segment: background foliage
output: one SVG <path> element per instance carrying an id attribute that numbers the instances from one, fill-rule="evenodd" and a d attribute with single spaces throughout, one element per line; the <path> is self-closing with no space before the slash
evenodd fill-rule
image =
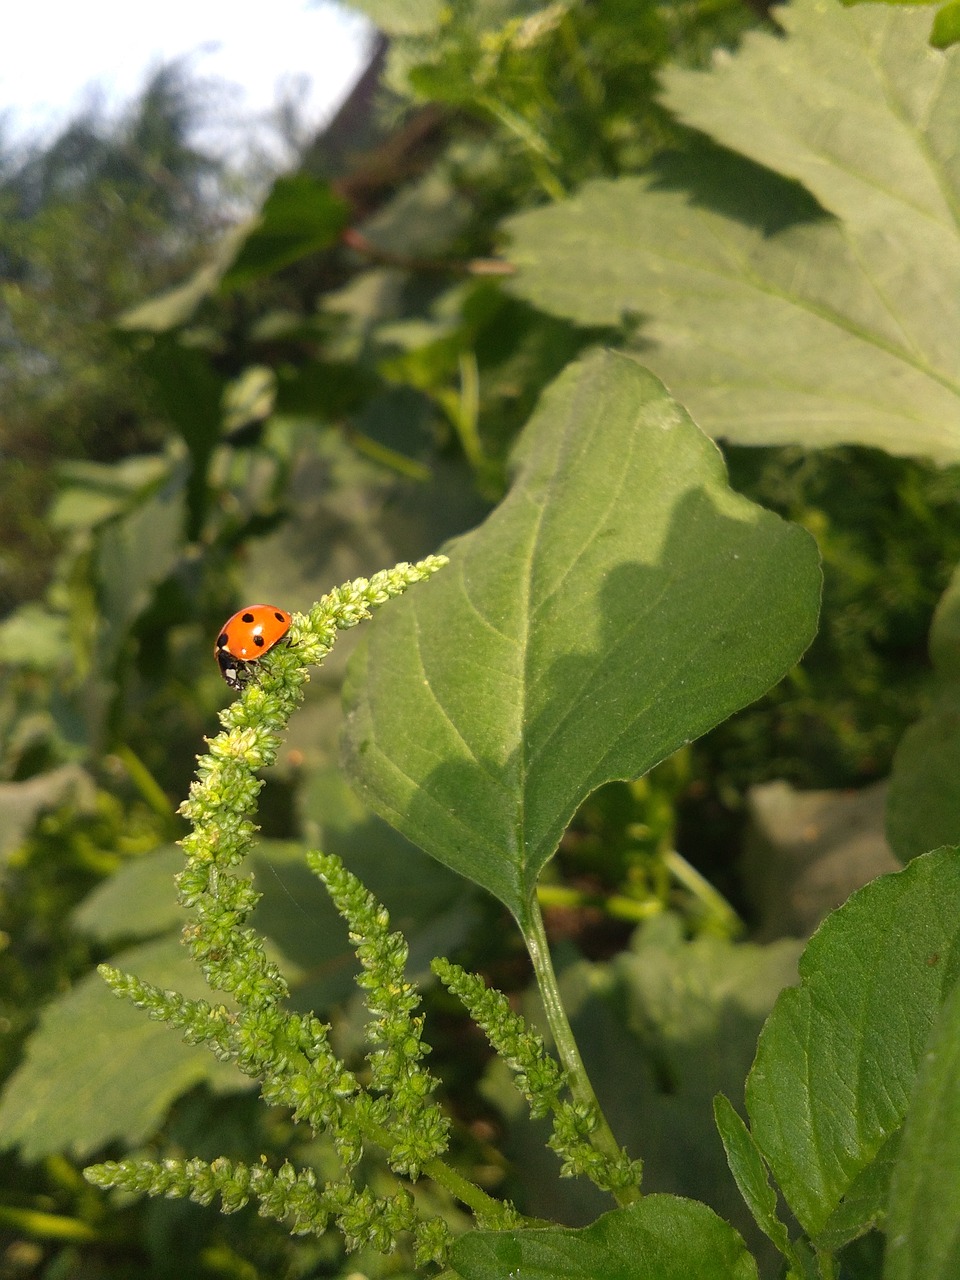
<path id="1" fill-rule="evenodd" d="M 523 501 L 540 501 L 543 457 L 510 476 L 509 453 L 548 383 L 601 345 L 639 357 L 722 445 L 734 489 L 811 532 L 826 571 L 821 634 L 776 690 L 687 747 L 668 724 L 635 771 L 680 748 L 638 783 L 606 782 L 576 813 L 540 886 L 566 998 L 613 1126 L 645 1156 L 651 1191 L 694 1195 L 736 1224 L 771 1276 L 772 1254 L 740 1203 L 711 1121 L 718 1089 L 739 1107 L 759 1028 L 800 953 L 797 940 L 734 941 L 765 923 L 755 868 L 757 785 L 776 779 L 825 790 L 867 785 L 891 773 L 890 844 L 903 859 L 956 839 L 956 586 L 943 595 L 960 555 L 958 408 L 957 58 L 929 48 L 930 12 L 797 1 L 773 16 L 735 0 L 529 4 L 497 0 L 362 5 L 383 31 L 365 81 L 292 172 L 277 176 L 249 221 L 236 221 L 238 179 L 192 144 L 199 106 L 180 71 L 163 71 L 120 125 L 80 119 L 44 151 L 0 155 L 0 528 L 2 815 L 3 1186 L 3 1276 L 405 1274 L 409 1259 L 341 1258 L 336 1240 L 296 1241 L 246 1212 L 224 1219 L 183 1204 L 110 1202 L 81 1181 L 77 1168 L 94 1155 L 146 1150 L 296 1159 L 324 1170 L 333 1154 L 260 1107 L 230 1071 L 112 999 L 89 969 L 104 958 L 189 994 L 171 883 L 182 825 L 175 813 L 224 692 L 209 650 L 223 617 L 252 598 L 304 609 L 333 583 L 430 552 L 497 510 L 498 527 L 523 540 Z M 345 1047 L 361 1038 L 345 934 L 301 862 L 307 844 L 337 853 L 389 906 L 420 978 L 441 950 L 527 1001 L 528 965 L 505 908 L 373 818 L 339 778 L 337 740 L 346 643 L 315 680 L 264 794 L 258 921 L 289 975 L 296 1005 L 332 1018 Z M 580 1226 L 609 1206 L 556 1176 L 498 1066 L 447 994 L 427 990 L 428 1021 L 463 1168 L 531 1213 Z M 784 1157 L 780 1185 L 822 1188 L 801 1225 L 846 1244 L 849 1275 L 880 1275 L 878 1232 L 858 1240 L 822 1206 L 844 1195 L 875 1154 L 870 1134 L 843 1175 Z M 933 1066 L 890 1203 L 903 1224 L 927 1201 L 923 1142 L 950 1111 Z M 616 411 L 598 415 L 571 535 L 621 469 Z M 784 1131 L 764 1082 L 780 1078 L 802 985 L 767 1026 L 750 1089 Z M 850 871 L 815 902 L 820 915 L 889 861 Z M 464 1275 L 483 1275 L 489 1241 L 469 1236 L 456 1263 Z M 717 612 L 671 614 L 664 632 L 699 636 Z M 481 880 L 514 910 L 543 856 L 506 886 Z M 785 527 L 765 512 L 758 533 L 775 570 Z M 913 1080 L 917 1034 L 903 1028 L 897 1080 Z M 663 477 L 679 486 L 706 459 L 664 458 Z M 629 472 L 624 537 L 630 510 L 660 488 Z M 367 662 L 386 674 L 392 650 L 375 632 Z M 439 579 L 445 617 L 463 607 L 456 581 Z M 584 1276 L 605 1231 L 582 1236 Z M 615 628 L 634 584 L 607 605 Z M 901 904 L 878 897 L 894 933 Z M 864 1053 L 840 1027 L 837 1052 Z M 937 970 L 927 1014 L 949 984 Z M 754 693 L 790 665 L 785 651 Z M 804 846 L 797 824 L 780 845 Z"/>

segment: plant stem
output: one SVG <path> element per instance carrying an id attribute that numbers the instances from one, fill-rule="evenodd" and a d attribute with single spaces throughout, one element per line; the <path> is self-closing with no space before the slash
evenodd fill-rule
<path id="1" fill-rule="evenodd" d="M 663 863 L 673 877 L 699 900 L 707 917 L 715 921 L 727 937 L 735 938 L 744 931 L 743 923 L 735 911 L 719 891 L 684 858 L 676 850 L 669 849 L 662 854 Z"/>
<path id="2" fill-rule="evenodd" d="M 659 899 L 652 897 L 644 899 L 632 898 L 622 894 L 605 895 L 598 893 L 593 894 L 562 885 L 537 885 L 537 899 L 541 907 L 598 908 L 611 918 L 634 923 L 638 923 L 664 913 L 664 908 Z"/>
<path id="3" fill-rule="evenodd" d="M 564 1007 L 551 957 L 538 901 L 534 895 L 529 902 L 525 920 L 520 925 L 533 964 L 547 1019 L 560 1059 L 567 1074 L 575 1102 L 593 1112 L 598 1117 L 598 1123 L 590 1136 L 592 1144 L 612 1161 L 619 1158 L 621 1149 L 598 1102 L 584 1064 Z M 631 1188 L 614 1195 L 620 1205 L 626 1205 L 640 1198 L 639 1188 Z"/>
<path id="4" fill-rule="evenodd" d="M 442 1186 L 453 1196 L 472 1211 L 481 1227 L 488 1226 L 498 1220 L 504 1213 L 504 1203 L 490 1196 L 479 1187 L 462 1176 L 442 1159 L 438 1157 L 423 1164 L 423 1173 Z"/>

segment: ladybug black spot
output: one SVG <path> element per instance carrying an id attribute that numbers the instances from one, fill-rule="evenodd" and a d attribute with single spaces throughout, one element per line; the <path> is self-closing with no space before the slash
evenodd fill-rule
<path id="1" fill-rule="evenodd" d="M 254 614 L 250 612 L 244 612 L 241 619 L 243 622 L 248 624 L 254 622 Z"/>
<path id="2" fill-rule="evenodd" d="M 221 632 L 218 638 L 217 643 L 217 648 L 222 648 L 226 646 L 228 641 L 228 637 L 226 632 Z"/>
<path id="3" fill-rule="evenodd" d="M 275 612 L 274 616 L 277 621 L 282 624 L 285 622 L 284 615 L 279 612 Z"/>
<path id="4" fill-rule="evenodd" d="M 265 645 L 264 637 L 260 634 L 258 634 L 253 637 L 253 642 L 256 647 L 261 648 Z"/>

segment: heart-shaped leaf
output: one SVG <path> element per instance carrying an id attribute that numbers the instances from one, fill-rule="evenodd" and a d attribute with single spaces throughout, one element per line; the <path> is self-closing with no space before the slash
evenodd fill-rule
<path id="1" fill-rule="evenodd" d="M 398 602 L 371 627 L 348 681 L 345 756 L 350 773 L 372 808 L 442 862 L 485 886 L 510 908 L 522 925 L 538 875 L 582 800 L 607 780 L 635 777 L 764 692 L 796 661 L 814 634 L 821 574 L 810 537 L 729 490 L 720 454 L 650 373 L 626 357 L 599 352 L 567 370 L 548 391 L 517 445 L 512 490 L 481 527 L 451 544 L 449 567 L 425 588 Z"/>

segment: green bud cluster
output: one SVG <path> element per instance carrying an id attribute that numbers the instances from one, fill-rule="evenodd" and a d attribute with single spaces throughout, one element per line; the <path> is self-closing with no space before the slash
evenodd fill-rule
<path id="1" fill-rule="evenodd" d="M 348 921 L 362 967 L 361 983 L 371 1009 L 369 1082 L 364 1088 L 332 1051 L 328 1026 L 312 1015 L 293 1014 L 285 1008 L 288 985 L 258 936 L 244 923 L 260 897 L 251 879 L 234 871 L 251 849 L 257 830 L 253 816 L 262 781 L 256 772 L 274 762 L 287 721 L 301 700 L 308 667 L 323 660 L 340 630 L 356 625 L 379 606 L 442 567 L 444 557 L 433 557 L 341 586 L 291 623 L 290 642 L 266 654 L 238 700 L 221 713 L 222 732 L 210 741 L 181 811 L 193 828 L 182 842 L 187 864 L 177 878 L 180 903 L 194 913 L 183 937 L 213 990 L 227 993 L 227 1004 L 190 1000 L 104 965 L 100 971 L 112 989 L 156 1018 L 179 1028 L 189 1043 L 205 1043 L 219 1059 L 235 1061 L 242 1072 L 259 1080 L 265 1101 L 290 1108 L 295 1119 L 330 1135 L 348 1176 L 371 1141 L 383 1149 L 394 1172 L 416 1178 L 424 1168 L 472 1207 L 484 1223 L 516 1219 L 516 1213 L 463 1180 L 438 1159 L 448 1142 L 448 1123 L 430 1096 L 436 1083 L 420 1063 L 425 1053 L 417 991 L 404 977 L 407 946 L 399 934 L 389 932 L 387 913 L 336 860 L 315 854 L 312 862 Z M 290 1221 L 292 1231 L 320 1233 L 335 1221 L 349 1249 L 371 1246 L 388 1253 L 403 1233 L 412 1233 L 417 1261 L 442 1263 L 450 1232 L 440 1218 L 422 1221 L 410 1190 L 398 1183 L 395 1193 L 381 1197 L 348 1177 L 318 1188 L 313 1172 L 284 1164 L 278 1171 L 217 1160 L 129 1160 L 92 1166 L 85 1175 L 97 1185 L 209 1203 L 217 1194 L 226 1213 L 255 1200 L 262 1215 Z"/>
<path id="2" fill-rule="evenodd" d="M 422 1040 L 423 1018 L 414 1014 L 420 1002 L 416 988 L 404 978 L 408 947 L 400 932 L 389 932 L 389 914 L 333 854 L 309 853 L 308 864 L 323 881 L 333 901 L 347 923 L 362 970 L 358 980 L 371 1016 L 366 1036 L 374 1048 L 368 1056 L 370 1068 L 369 1088 L 381 1095 L 372 1105 L 373 1120 L 391 1135 L 388 1159 L 394 1171 L 416 1179 L 425 1163 L 447 1150 L 449 1123 L 429 1097 L 437 1083 L 420 1061 L 429 1050 Z"/>
<path id="3" fill-rule="evenodd" d="M 597 1108 L 576 1103 L 562 1095 L 568 1090 L 568 1080 L 560 1065 L 548 1054 L 542 1037 L 528 1026 L 522 1017 L 511 1009 L 506 997 L 499 991 L 487 987 L 482 978 L 443 958 L 433 960 L 433 971 L 448 989 L 459 998 L 498 1054 L 513 1071 L 517 1087 L 527 1102 L 532 1116 L 538 1118 L 553 1114 L 553 1129 L 548 1144 L 561 1158 L 561 1176 L 585 1175 L 602 1190 L 615 1194 L 635 1188 L 640 1181 L 641 1163 L 631 1160 L 622 1150 L 614 1157 L 597 1149 L 589 1138 L 601 1121 Z"/>

